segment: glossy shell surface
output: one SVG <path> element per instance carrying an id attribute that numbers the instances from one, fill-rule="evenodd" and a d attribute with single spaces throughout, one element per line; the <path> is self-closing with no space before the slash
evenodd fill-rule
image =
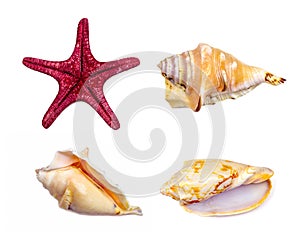
<path id="1" fill-rule="evenodd" d="M 208 159 L 210 160 L 194 160 L 186 161 L 183 168 L 172 176 L 170 180 L 164 184 L 161 189 L 161 193 L 179 201 L 184 208 L 189 211 L 201 215 L 228 215 L 237 214 L 249 211 L 257 207 L 263 203 L 269 194 L 271 189 L 271 184 L 270 179 L 274 173 L 270 168 L 252 166 L 226 160 Z"/>
<path id="2" fill-rule="evenodd" d="M 95 215 L 119 215 L 132 214 L 141 215 L 142 213 L 140 207 L 131 207 L 128 203 L 125 197 L 119 189 L 108 182 L 101 173 L 97 171 L 89 165 L 87 161 L 78 157 L 70 151 L 65 151 L 61 152 L 57 152 L 53 161 L 49 166 L 36 170 L 37 178 L 50 193 L 53 197 L 57 199 L 61 208 L 82 214 Z"/>

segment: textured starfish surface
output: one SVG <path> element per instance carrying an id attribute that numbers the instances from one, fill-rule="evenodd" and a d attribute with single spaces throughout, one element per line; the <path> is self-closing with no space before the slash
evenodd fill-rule
<path id="1" fill-rule="evenodd" d="M 79 23 L 78 27 L 76 44 L 73 52 L 70 58 L 64 61 L 49 61 L 36 58 L 31 58 L 27 57 L 23 59 L 23 64 L 29 68 L 46 74 L 51 76 L 57 80 L 59 84 L 59 92 L 46 113 L 41 124 L 46 128 L 50 127 L 63 110 L 71 104 L 77 101 L 83 101 L 89 104 L 104 120 L 111 128 L 118 129 L 120 126 L 118 119 L 110 107 L 103 93 L 103 86 L 106 80 L 119 73 L 140 65 L 139 58 L 130 57 L 108 62 L 98 62 L 93 56 L 90 49 L 89 40 L 89 35 L 88 20 L 84 18 Z"/>

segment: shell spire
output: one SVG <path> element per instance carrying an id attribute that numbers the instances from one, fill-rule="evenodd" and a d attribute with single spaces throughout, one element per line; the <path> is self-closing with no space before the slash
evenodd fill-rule
<path id="1" fill-rule="evenodd" d="M 278 77 L 272 74 L 267 72 L 265 77 L 265 81 L 270 84 L 272 85 L 276 85 L 275 86 L 285 82 L 286 80 L 284 78 Z"/>
<path id="2" fill-rule="evenodd" d="M 196 49 L 172 56 L 162 60 L 158 66 L 161 70 L 162 74 L 165 78 L 166 86 L 166 99 L 172 107 L 188 107 L 195 111 L 199 111 L 201 106 L 211 104 L 227 99 L 235 99 L 249 92 L 260 84 L 265 82 L 273 85 L 277 85 L 284 83 L 285 79 L 276 76 L 263 69 L 256 67 L 247 65 L 237 59 L 233 56 L 219 49 L 210 46 L 206 44 L 199 44 Z"/>

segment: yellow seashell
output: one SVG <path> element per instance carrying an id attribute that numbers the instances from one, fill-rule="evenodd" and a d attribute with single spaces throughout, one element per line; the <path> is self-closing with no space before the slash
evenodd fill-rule
<path id="1" fill-rule="evenodd" d="M 181 54 L 172 56 L 162 60 L 158 66 L 161 70 L 162 74 L 165 78 L 166 84 L 166 99 L 172 107 L 188 107 L 195 111 L 199 111 L 202 105 L 214 104 L 219 101 L 227 99 L 235 99 L 249 92 L 261 83 L 265 82 L 274 85 L 284 83 L 285 79 L 276 76 L 260 68 L 247 65 L 243 63 L 231 55 L 219 49 L 210 46 L 206 44 L 199 44 L 197 48 L 193 50 L 184 52 Z"/>
<path id="2" fill-rule="evenodd" d="M 131 214 L 142 215 L 142 210 L 138 207 L 130 207 L 125 197 L 119 189 L 113 186 L 105 179 L 103 175 L 98 172 L 93 168 L 84 160 L 75 155 L 70 151 L 65 151 L 63 152 L 57 152 L 54 159 L 51 164 L 47 167 L 36 170 L 37 178 L 50 193 L 54 197 L 58 200 L 60 207 L 67 210 L 71 210 L 80 214 L 97 215 L 120 215 Z"/>
<path id="3" fill-rule="evenodd" d="M 271 183 L 269 179 L 273 176 L 273 171 L 268 168 L 262 167 L 256 167 L 226 160 L 208 159 L 210 160 L 196 160 L 186 161 L 183 168 L 171 177 L 169 181 L 165 183 L 161 189 L 161 193 L 179 201 L 182 206 L 187 210 L 194 213 L 207 216 L 212 215 L 228 215 L 237 214 L 250 211 L 263 203 L 269 194 L 271 189 Z"/>

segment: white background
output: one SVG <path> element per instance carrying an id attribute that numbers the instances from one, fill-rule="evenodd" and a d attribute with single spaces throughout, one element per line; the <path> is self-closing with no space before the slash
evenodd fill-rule
<path id="1" fill-rule="evenodd" d="M 66 2 L 54 0 L 46 1 L 2 1 L 0 6 L 1 32 L 0 60 L 1 64 L 1 206 L 1 245 L 108 245 L 112 244 L 151 245 L 163 243 L 167 245 L 271 245 L 275 244 L 296 245 L 299 241 L 298 229 L 299 217 L 299 117 L 299 28 L 300 18 L 296 1 L 177 1 L 74 1 Z M 259 66 L 287 79 L 286 84 L 275 87 L 263 84 L 247 95 L 234 101 L 230 100 L 222 103 L 226 118 L 226 143 L 220 157 L 249 164 L 267 166 L 275 171 L 272 194 L 264 205 L 252 212 L 242 215 L 223 218 L 206 218 L 187 213 L 172 199 L 159 195 L 143 198 L 129 198 L 131 204 L 141 206 L 144 216 L 104 217 L 82 216 L 59 209 L 56 202 L 36 179 L 34 169 L 47 165 L 57 150 L 74 148 L 72 126 L 75 104 L 66 109 L 47 131 L 41 125 L 42 117 L 57 93 L 58 87 L 54 78 L 30 70 L 21 64 L 23 57 L 29 56 L 52 60 L 63 60 L 69 57 L 74 47 L 77 24 L 83 16 L 89 19 L 91 48 L 96 59 L 103 61 L 112 60 L 120 56 L 140 51 L 162 51 L 176 53 L 195 48 L 199 42 L 204 42 L 230 53 L 249 64 Z M 194 115 L 199 123 L 199 130 L 210 143 L 202 122 L 210 122 L 205 108 Z M 110 130 L 101 119 L 97 119 L 98 132 Z M 112 107 L 120 92 L 117 90 L 107 98 Z M 153 83 L 165 83 L 158 75 Z M 198 158 L 205 158 L 200 147 Z M 137 132 L 143 132 L 141 127 Z"/>

